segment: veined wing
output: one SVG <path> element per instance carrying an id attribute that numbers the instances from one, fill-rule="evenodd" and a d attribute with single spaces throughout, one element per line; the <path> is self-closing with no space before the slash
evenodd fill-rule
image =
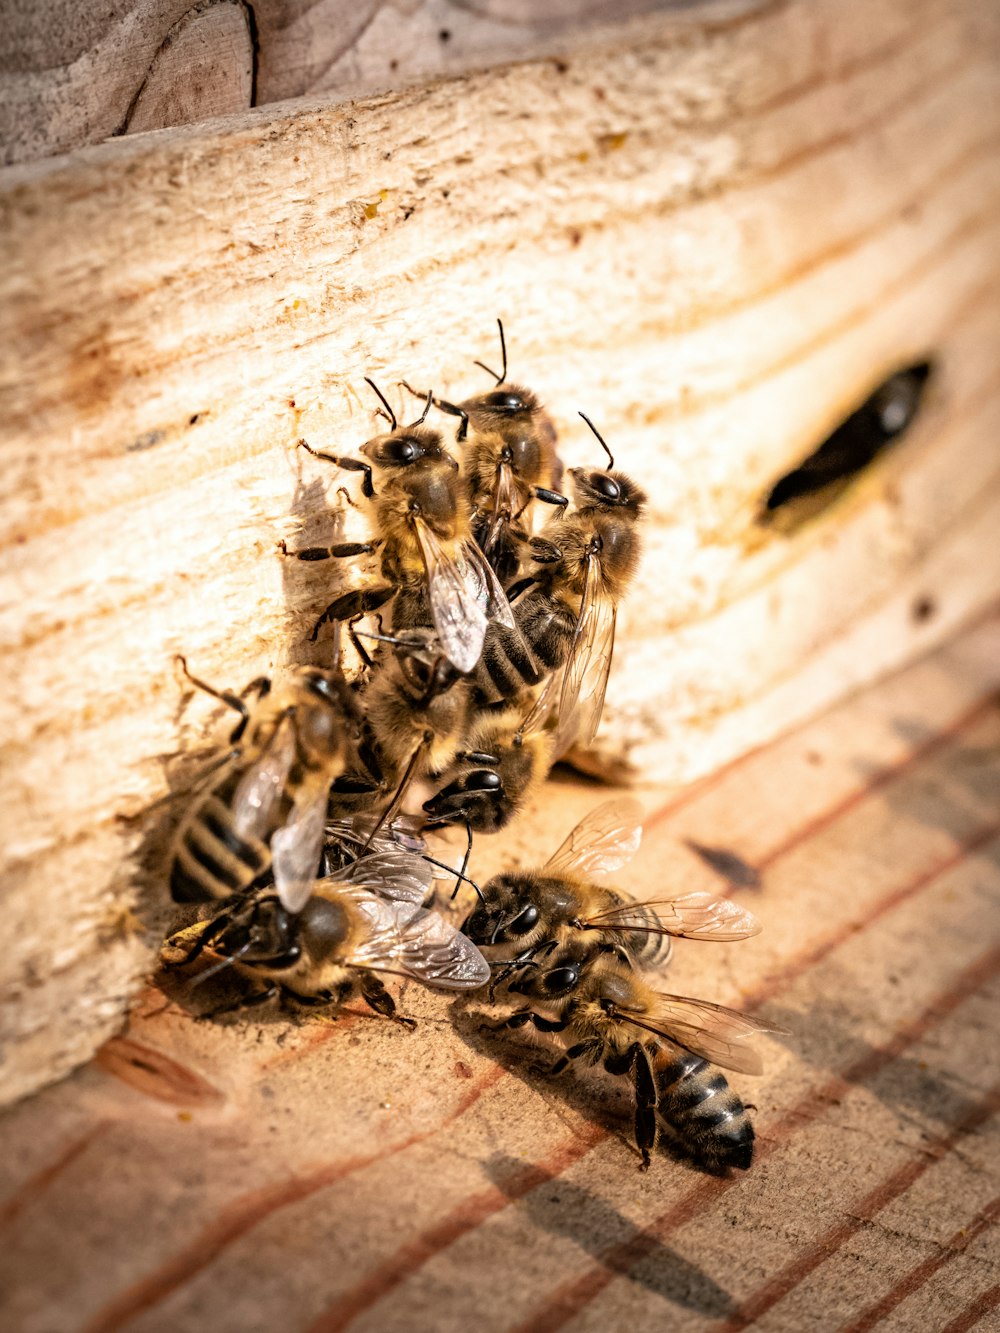
<path id="1" fill-rule="evenodd" d="M 762 1032 L 780 1033 L 786 1031 L 781 1027 L 711 1002 L 659 993 L 654 1006 L 640 1013 L 618 1007 L 615 1011 L 617 1017 L 666 1039 L 723 1068 L 753 1074 L 762 1072 L 763 1064 L 759 1052 L 747 1043 L 753 1036 Z"/>
<path id="2" fill-rule="evenodd" d="M 502 461 L 498 468 L 492 511 L 483 544 L 483 552 L 492 569 L 494 559 L 501 555 L 504 532 L 516 519 L 527 503 L 509 462 Z"/>
<path id="3" fill-rule="evenodd" d="M 677 898 L 635 903 L 630 902 L 617 905 L 586 919 L 583 924 L 588 929 L 656 933 L 697 940 L 723 942 L 741 940 L 759 934 L 762 928 L 753 914 L 727 899 L 719 899 L 706 892 L 696 891 Z M 652 911 L 659 920 L 659 930 L 646 913 Z"/>
<path id="4" fill-rule="evenodd" d="M 402 974 L 429 985 L 452 990 L 475 989 L 487 983 L 491 974 L 489 965 L 474 944 L 436 913 L 422 909 L 413 911 L 408 904 L 391 903 L 379 897 L 356 891 L 351 895 L 371 927 L 368 936 L 345 961 L 348 965 Z"/>
<path id="5" fill-rule="evenodd" d="M 259 757 L 252 762 L 236 787 L 233 798 L 234 831 L 242 838 L 265 838 L 273 829 L 281 800 L 285 791 L 289 772 L 295 759 L 296 743 L 293 715 L 287 712 L 282 715 Z"/>
<path id="6" fill-rule="evenodd" d="M 576 826 L 545 865 L 545 872 L 554 875 L 564 874 L 586 879 L 611 873 L 619 869 L 633 858 L 640 846 L 644 813 L 639 802 L 631 798 L 622 798 L 603 803 L 589 812 Z"/>
<path id="7" fill-rule="evenodd" d="M 475 596 L 480 607 L 485 613 L 488 621 L 496 621 L 519 635 L 519 631 L 504 589 L 491 565 L 474 541 L 469 540 L 463 546 L 463 552 L 470 571 L 470 580 L 476 588 Z"/>
<path id="8" fill-rule="evenodd" d="M 327 791 L 325 786 L 309 796 L 295 803 L 290 820 L 273 834 L 270 843 L 275 886 L 280 901 L 289 912 L 296 913 L 302 910 L 312 893 L 322 853 L 327 804 Z"/>
<path id="9" fill-rule="evenodd" d="M 579 616 L 565 667 L 559 705 L 555 754 L 562 755 L 574 744 L 588 745 L 594 740 L 601 718 L 613 653 L 617 609 L 610 597 L 599 587 L 599 558 L 591 554 L 588 558 Z"/>
<path id="10" fill-rule="evenodd" d="M 456 559 L 449 555 L 432 529 L 417 516 L 414 526 L 426 571 L 431 615 L 444 653 L 460 672 L 472 672 L 480 658 L 487 627 L 487 615 L 479 600 L 479 581 L 472 577 L 463 546 Z"/>
<path id="11" fill-rule="evenodd" d="M 422 906 L 430 890 L 433 878 L 433 866 L 423 858 L 399 847 L 380 850 L 361 858 L 330 878 L 337 888 L 353 897 L 373 895 L 393 904 L 407 906 L 414 911 Z"/>

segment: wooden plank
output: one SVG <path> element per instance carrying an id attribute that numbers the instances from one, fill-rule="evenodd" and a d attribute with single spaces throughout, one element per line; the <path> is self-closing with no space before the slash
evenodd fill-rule
<path id="1" fill-rule="evenodd" d="M 682 783 L 714 769 L 950 634 L 993 599 L 1000 567 L 997 379 L 997 12 L 976 0 L 947 8 L 878 0 L 845 25 L 841 6 L 794 3 L 709 22 L 659 17 L 561 63 L 528 64 L 340 107 L 317 103 L 105 145 L 65 160 L 9 169 L 0 178 L 0 457 L 3 467 L 0 645 L 9 686 L 0 714 L 6 744 L 3 872 L 11 937 L 0 990 L 18 1001 L 5 1036 L 4 1097 L 18 1096 L 84 1058 L 118 1026 L 166 919 L 161 876 L 135 861 L 163 818 L 141 813 L 167 790 L 171 755 L 205 739 L 207 712 L 194 707 L 181 718 L 172 655 L 183 650 L 203 676 L 230 683 L 330 652 L 306 636 L 331 591 L 314 570 L 280 561 L 277 541 L 331 533 L 340 476 L 304 457 L 294 440 L 355 445 L 374 428 L 361 377 L 372 373 L 402 403 L 401 377 L 461 394 L 482 384 L 471 358 L 492 357 L 494 317 L 506 317 L 515 375 L 535 385 L 553 411 L 570 463 L 594 457 L 576 410 L 588 410 L 651 495 L 647 561 L 623 613 L 605 737 L 655 783 Z M 930 356 L 938 365 L 914 430 L 810 523 L 787 533 L 758 522 L 763 496 L 893 369 Z M 121 929 L 137 906 L 149 929 L 142 938 Z"/>
<path id="2" fill-rule="evenodd" d="M 765 867 L 760 891 L 746 897 L 765 924 L 764 935 L 736 946 L 679 946 L 668 987 L 756 1009 L 789 1026 L 789 1037 L 768 1043 L 766 1076 L 731 1081 L 758 1105 L 759 1155 L 749 1174 L 726 1180 L 704 1177 L 661 1153 L 643 1176 L 626 1144 L 626 1102 L 595 1075 L 548 1080 L 532 1072 L 530 1042 L 488 1043 L 478 1032 L 479 1000 L 457 1003 L 408 989 L 402 1002 L 423 1021 L 414 1035 L 359 1017 L 296 1024 L 265 1016 L 200 1025 L 150 992 L 126 1036 L 86 1069 L 6 1113 L 0 1125 L 2 1316 L 6 1327 L 143 1330 L 270 1323 L 315 1332 L 481 1327 L 487 1332 L 608 1329 L 623 1320 L 690 1333 L 750 1326 L 862 1328 L 869 1311 L 886 1308 L 889 1328 L 939 1328 L 988 1306 L 1000 1272 L 986 1222 L 1000 1192 L 1000 1070 L 992 1037 L 1000 985 L 997 665 L 1000 619 L 994 615 L 947 647 L 684 794 L 653 819 L 629 884 L 640 896 L 661 896 L 700 872 L 684 841 L 692 829 L 728 837 Z M 553 783 L 531 821 L 534 855 L 545 852 L 596 794 Z M 502 856 L 484 842 L 478 874 Z M 801 783 L 804 806 L 787 798 Z"/>
<path id="3" fill-rule="evenodd" d="M 130 130 L 164 128 L 320 92 L 343 100 L 487 68 L 509 60 L 565 57 L 586 44 L 599 44 L 651 11 L 729 15 L 762 6 L 764 0 L 552 0 L 543 7 L 506 0 L 480 0 L 474 5 L 454 5 L 448 0 L 410 0 L 405 6 L 374 0 L 208 0 L 130 0 L 38 0 L 7 13 L 0 34 L 0 164 L 21 162 L 72 150 Z"/>

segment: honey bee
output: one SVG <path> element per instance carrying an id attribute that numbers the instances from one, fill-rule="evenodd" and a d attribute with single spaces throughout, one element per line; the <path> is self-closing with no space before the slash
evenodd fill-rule
<path id="1" fill-rule="evenodd" d="M 496 380 L 495 389 L 454 404 L 438 398 L 433 400 L 438 409 L 461 418 L 455 438 L 462 447 L 462 470 L 472 506 L 472 533 L 491 566 L 505 584 L 517 574 L 520 560 L 520 549 L 528 534 L 517 525 L 532 499 L 559 506 L 566 506 L 568 498 L 555 489 L 561 482 L 562 466 L 555 452 L 556 436 L 552 423 L 535 394 L 523 387 L 507 383 L 507 352 L 502 321 L 497 319 L 503 363 L 499 375 L 481 362 L 475 362 Z"/>
<path id="2" fill-rule="evenodd" d="M 532 972 L 509 988 L 544 1009 L 522 1008 L 499 1026 L 517 1028 L 531 1022 L 541 1032 L 564 1034 L 568 1045 L 551 1072 L 558 1073 L 576 1060 L 592 1066 L 601 1063 L 609 1073 L 632 1080 L 635 1101 L 634 1134 L 645 1171 L 661 1132 L 664 1127 L 695 1160 L 710 1171 L 721 1173 L 732 1167 L 744 1170 L 751 1166 L 755 1135 L 747 1110 L 716 1065 L 752 1075 L 762 1072 L 761 1056 L 748 1042 L 756 1033 L 785 1031 L 775 1025 L 709 1002 L 659 992 L 644 982 L 630 966 L 612 953 L 581 955 L 573 948 L 555 955 L 548 969 Z"/>
<path id="3" fill-rule="evenodd" d="M 360 721 L 352 691 L 340 673 L 302 666 L 274 689 L 265 678 L 252 684 L 258 696 L 252 708 L 231 692 L 217 690 L 190 674 L 184 657 L 177 658 L 190 683 L 240 712 L 240 720 L 230 737 L 232 749 L 221 768 L 199 789 L 181 820 L 171 848 L 170 889 L 175 902 L 205 902 L 240 895 L 273 875 L 276 893 L 283 906 L 293 912 L 303 907 L 320 864 L 329 787 L 348 765 L 360 742 Z"/>
<path id="4" fill-rule="evenodd" d="M 362 857 L 334 875 L 314 881 L 300 911 L 290 912 L 276 894 L 266 888 L 222 909 L 214 919 L 200 922 L 168 938 L 161 952 L 162 961 L 171 968 L 189 965 L 207 948 L 223 960 L 203 974 L 202 980 L 227 966 L 263 986 L 227 1009 L 244 1009 L 284 996 L 301 1005 L 341 1005 L 357 994 L 376 1012 L 395 1018 L 395 1003 L 377 974 L 396 973 L 443 989 L 462 990 L 480 988 L 490 977 L 489 965 L 471 942 L 436 913 L 422 907 L 430 883 L 431 867 L 420 858 L 398 849 Z"/>
<path id="5" fill-rule="evenodd" d="M 358 698 L 365 711 L 365 728 L 371 739 L 371 752 L 384 784 L 391 786 L 441 772 L 453 762 L 462 745 L 471 703 L 471 683 L 456 673 L 432 627 L 414 627 L 402 635 L 377 636 L 394 648 L 380 668 L 363 683 Z"/>
<path id="6" fill-rule="evenodd" d="M 379 489 L 369 488 L 375 538 L 368 542 L 290 552 L 282 545 L 282 553 L 309 560 L 380 552 L 381 584 L 371 583 L 342 594 L 329 605 L 313 631 L 313 638 L 326 620 L 351 622 L 390 603 L 389 626 L 394 629 L 432 623 L 445 656 L 458 672 L 471 672 L 480 658 L 488 624 L 494 619 L 516 637 L 516 626 L 502 586 L 473 539 L 457 473 L 458 464 L 442 446 L 440 434 L 422 426 L 423 416 L 414 425 L 401 428 L 384 397 L 392 430 L 366 443 L 360 450 L 379 473 Z M 342 458 L 311 451 L 318 457 L 342 464 Z"/>
<path id="7" fill-rule="evenodd" d="M 639 850 L 643 813 L 639 803 L 627 797 L 603 803 L 585 815 L 543 867 L 497 874 L 482 887 L 482 899 L 462 928 L 477 945 L 512 945 L 519 949 L 507 972 L 533 967 L 536 956 L 579 946 L 579 957 L 605 952 L 613 953 L 624 966 L 643 969 L 662 967 L 669 958 L 672 937 L 721 942 L 745 939 L 760 933 L 760 924 L 747 909 L 700 891 L 644 903 L 637 902 L 622 890 L 595 881 L 624 867 Z"/>
<path id="8" fill-rule="evenodd" d="M 542 729 L 528 735 L 523 734 L 524 705 L 516 700 L 502 709 L 474 709 L 463 739 L 463 749 L 457 761 L 446 773 L 444 784 L 422 807 L 428 816 L 428 827 L 450 824 L 464 824 L 470 832 L 496 832 L 506 826 L 548 774 L 552 765 L 553 735 Z"/>
<path id="9" fill-rule="evenodd" d="M 593 424 L 583 416 L 610 458 L 608 470 L 570 469 L 574 495 L 573 510 L 554 516 L 530 545 L 535 569 L 509 590 L 523 646 L 515 641 L 503 625 L 491 626 L 475 676 L 483 703 L 511 697 L 549 675 L 524 723 L 524 735 L 538 729 L 556 712 L 557 719 L 554 755 L 558 758 L 577 742 L 586 746 L 594 739 L 600 719 L 612 660 L 617 607 L 635 572 L 641 552 L 637 528 L 647 496 L 624 474 L 613 470 L 613 456 Z"/>

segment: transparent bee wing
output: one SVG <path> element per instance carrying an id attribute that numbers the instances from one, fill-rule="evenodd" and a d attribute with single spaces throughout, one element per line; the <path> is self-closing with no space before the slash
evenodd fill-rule
<path id="1" fill-rule="evenodd" d="M 421 907 L 430 890 L 433 878 L 433 866 L 421 857 L 399 848 L 387 848 L 359 859 L 331 878 L 338 888 L 355 897 L 368 894 L 381 898 L 389 903 L 416 909 Z"/>
<path id="2" fill-rule="evenodd" d="M 265 838 L 273 827 L 296 751 L 294 724 L 291 714 L 287 713 L 282 716 L 259 758 L 251 763 L 235 789 L 232 806 L 235 832 L 242 838 Z"/>
<path id="3" fill-rule="evenodd" d="M 554 875 L 570 875 L 585 879 L 615 872 L 635 857 L 641 842 L 644 813 L 639 802 L 631 798 L 621 798 L 598 805 L 580 821 L 545 865 L 544 872 Z"/>
<path id="4" fill-rule="evenodd" d="M 610 598 L 596 586 L 599 580 L 599 560 L 591 554 L 588 559 L 579 615 L 565 668 L 559 704 L 555 753 L 562 756 L 573 744 L 589 745 L 594 740 L 601 718 L 613 653 L 617 610 Z"/>
<path id="5" fill-rule="evenodd" d="M 673 899 L 653 900 L 639 904 L 629 903 L 620 904 L 586 919 L 583 924 L 589 929 L 658 933 L 697 940 L 723 942 L 741 940 L 759 934 L 762 928 L 752 913 L 728 900 L 715 898 L 711 894 L 699 891 Z M 644 913 L 651 910 L 659 920 L 660 931 Z"/>
<path id="6" fill-rule="evenodd" d="M 531 498 L 530 493 L 516 477 L 509 462 L 500 462 L 498 469 L 489 524 L 482 542 L 482 550 L 492 569 L 496 560 L 505 554 L 504 543 L 505 533 L 523 512 Z"/>
<path id="7" fill-rule="evenodd" d="M 487 616 L 479 600 L 480 583 L 471 572 L 464 543 L 460 548 L 456 559 L 449 555 L 432 529 L 418 517 L 414 526 L 426 570 L 430 609 L 434 625 L 444 653 L 460 672 L 472 672 L 480 659 L 487 626 Z"/>
<path id="8" fill-rule="evenodd" d="M 547 676 L 531 708 L 522 721 L 519 730 L 523 737 L 531 736 L 543 730 L 548 719 L 555 709 L 561 695 L 565 669 L 564 665 Z"/>
<path id="9" fill-rule="evenodd" d="M 660 993 L 653 1007 L 639 1014 L 620 1007 L 614 1011 L 619 1018 L 662 1037 L 723 1068 L 751 1074 L 761 1074 L 763 1066 L 760 1053 L 746 1043 L 755 1035 L 762 1032 L 781 1033 L 786 1030 L 779 1026 L 710 1002 Z"/>
<path id="10" fill-rule="evenodd" d="M 302 910 L 312 893 L 321 860 L 327 801 L 327 794 L 325 786 L 308 798 L 296 803 L 290 820 L 273 834 L 270 844 L 275 885 L 279 900 L 289 912 L 296 913 Z"/>
<path id="11" fill-rule="evenodd" d="M 351 895 L 371 927 L 368 934 L 345 961 L 348 965 L 379 971 L 396 972 L 432 986 L 453 990 L 474 989 L 488 983 L 491 974 L 489 965 L 474 944 L 435 912 L 419 909 L 415 912 L 407 905 L 388 902 L 376 896 L 357 892 Z"/>
<path id="12" fill-rule="evenodd" d="M 464 552 L 469 565 L 471 574 L 477 585 L 477 601 L 485 613 L 489 621 L 496 621 L 515 633 L 519 634 L 513 614 L 502 585 L 495 572 L 483 553 L 474 542 L 470 541 L 464 544 Z"/>

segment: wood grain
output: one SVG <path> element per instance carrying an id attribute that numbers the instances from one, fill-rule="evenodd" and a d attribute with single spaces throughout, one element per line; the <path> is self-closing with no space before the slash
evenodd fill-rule
<path id="1" fill-rule="evenodd" d="M 342 99 L 402 88 L 434 77 L 451 77 L 516 59 L 558 58 L 619 33 L 623 25 L 655 11 L 727 15 L 763 6 L 770 0 L 550 0 L 544 5 L 522 0 L 408 0 L 405 4 L 375 0 L 218 0 L 34 0 L 6 12 L 0 34 L 0 163 L 23 162 L 96 143 L 125 130 L 163 128 L 309 94 L 324 93 Z M 142 102 L 140 125 L 135 124 L 135 109 Z"/>
<path id="2" fill-rule="evenodd" d="M 744 897 L 766 927 L 760 937 L 732 946 L 679 945 L 666 987 L 754 1010 L 789 1027 L 788 1037 L 767 1042 L 764 1078 L 731 1080 L 757 1107 L 758 1159 L 746 1176 L 714 1180 L 660 1153 L 645 1176 L 626 1144 L 626 1103 L 595 1075 L 549 1079 L 532 1071 L 543 1042 L 492 1041 L 479 1032 L 481 1006 L 407 989 L 400 1002 L 422 1020 L 414 1035 L 361 1016 L 291 1023 L 268 1015 L 204 1026 L 151 990 L 109 1055 L 0 1119 L 1 1304 L 5 1326 L 28 1330 L 73 1326 L 104 1332 L 271 1325 L 320 1333 L 481 1327 L 485 1333 L 648 1326 L 693 1333 L 748 1327 L 829 1328 L 945 1328 L 989 1308 L 1000 1271 L 990 1228 L 1000 1187 L 1000 1069 L 992 1036 L 1000 990 L 1000 819 L 994 798 L 1000 770 L 1000 619 L 995 613 L 939 651 L 678 796 L 649 788 L 647 832 L 628 883 L 641 897 L 723 884 L 686 846 L 691 836 L 725 845 L 762 870 L 761 889 Z M 592 789 L 551 783 L 515 854 L 537 858 L 598 798 Z M 487 874 L 511 855 L 486 841 L 476 848 L 476 874 Z M 139 1053 L 141 1078 L 125 1065 Z"/>
<path id="3" fill-rule="evenodd" d="M 0 453 L 6 482 L 0 509 L 0 646 L 9 685 L 0 708 L 4 739 L 3 900 L 12 945 L 4 954 L 4 1097 L 15 1097 L 74 1066 L 119 1026 L 167 917 L 154 851 L 164 812 L 142 813 L 184 775 L 171 758 L 215 736 L 212 711 L 187 699 L 170 662 L 182 650 L 202 676 L 237 686 L 258 673 L 329 653 L 306 635 L 331 593 L 314 568 L 280 561 L 275 544 L 332 534 L 342 476 L 306 458 L 294 440 L 350 447 L 374 430 L 362 377 L 370 373 L 402 404 L 401 377 L 459 395 L 483 385 L 471 359 L 495 357 L 494 318 L 504 315 L 515 376 L 535 386 L 554 413 L 570 463 L 593 457 L 577 409 L 587 410 L 652 496 L 647 560 L 622 617 L 605 734 L 654 782 L 682 783 L 714 769 L 950 634 L 996 595 L 1000 482 L 993 440 L 1000 422 L 997 196 L 1000 179 L 996 9 L 972 0 L 942 9 L 878 0 L 847 23 L 834 3 L 782 5 L 709 23 L 660 17 L 561 63 L 527 64 L 338 107 L 320 102 L 107 144 L 62 161 L 9 168 L 0 178 Z M 931 355 L 937 364 L 926 407 L 909 435 L 810 523 L 786 535 L 758 523 L 762 497 L 892 370 Z"/>

